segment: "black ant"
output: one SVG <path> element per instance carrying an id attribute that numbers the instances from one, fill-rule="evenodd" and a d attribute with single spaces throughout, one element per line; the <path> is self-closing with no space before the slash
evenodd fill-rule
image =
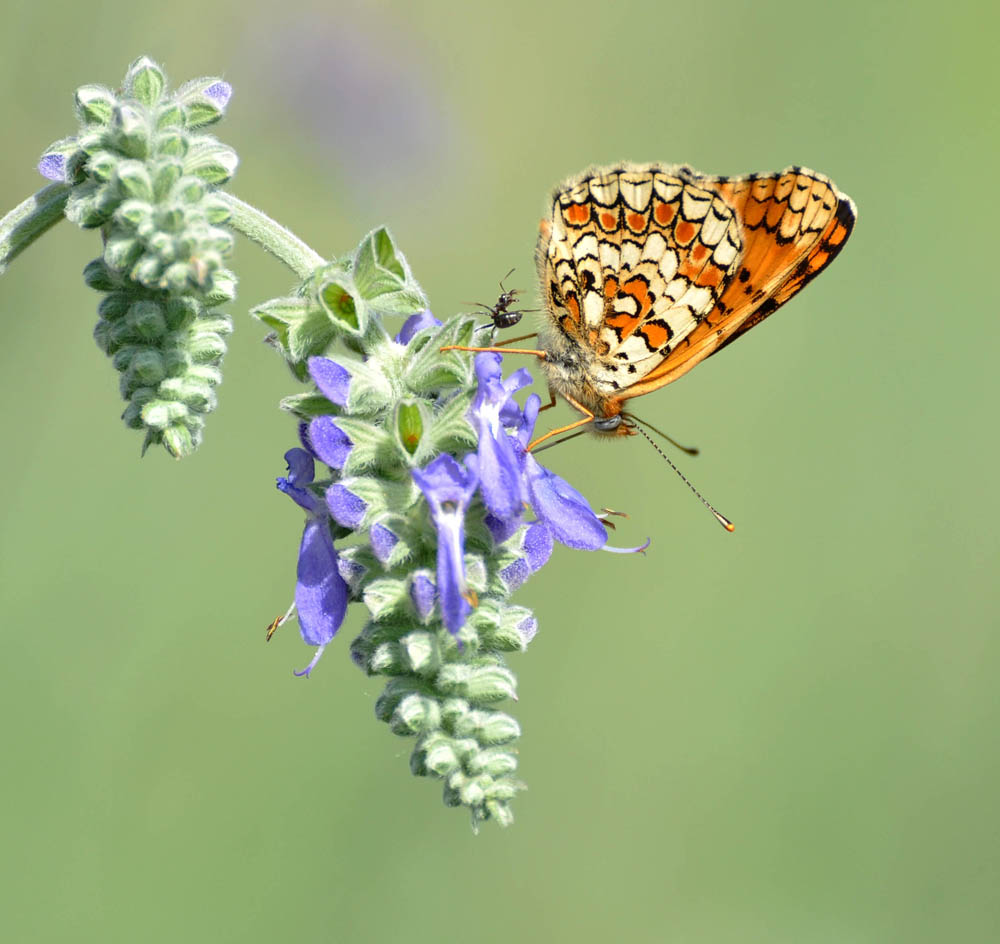
<path id="1" fill-rule="evenodd" d="M 484 309 L 492 318 L 494 330 L 510 328 L 517 324 L 525 313 L 537 310 L 510 310 L 512 305 L 516 304 L 520 289 L 505 290 L 503 282 L 515 271 L 513 267 L 499 282 L 500 294 L 495 305 L 491 306 L 481 303 L 475 303 Z"/>

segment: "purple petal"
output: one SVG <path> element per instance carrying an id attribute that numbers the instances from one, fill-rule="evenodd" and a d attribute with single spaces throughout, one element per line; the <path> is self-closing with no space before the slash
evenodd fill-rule
<path id="1" fill-rule="evenodd" d="M 308 370 L 319 391 L 329 400 L 335 404 L 343 407 L 347 407 L 350 381 L 350 374 L 345 368 L 332 359 L 321 357 L 311 357 L 308 361 Z"/>
<path id="2" fill-rule="evenodd" d="M 376 523 L 370 528 L 369 533 L 372 548 L 376 556 L 382 564 L 386 564 L 393 550 L 398 543 L 399 539 L 390 529 L 380 523 Z"/>
<path id="3" fill-rule="evenodd" d="M 527 617 L 518 625 L 517 630 L 526 645 L 533 639 L 537 632 L 538 624 L 534 616 Z"/>
<path id="4" fill-rule="evenodd" d="M 305 450 L 315 457 L 315 453 L 308 436 L 309 423 L 301 422 L 298 425 L 298 436 L 303 449 Z"/>
<path id="5" fill-rule="evenodd" d="M 445 503 L 452 503 L 464 510 L 476 488 L 478 477 L 476 468 L 467 461 L 468 469 L 462 467 L 455 458 L 447 454 L 441 454 L 422 470 L 418 469 L 411 470 L 412 477 L 424 493 L 432 510 L 432 514 Z"/>
<path id="6" fill-rule="evenodd" d="M 540 408 L 541 404 L 541 398 L 536 394 L 530 394 L 526 400 L 521 423 L 516 434 L 517 439 L 523 448 L 526 448 L 528 443 L 532 437 Z"/>
<path id="7" fill-rule="evenodd" d="M 368 570 L 364 565 L 352 559 L 338 555 L 338 571 L 347 584 L 349 588 L 354 589 Z"/>
<path id="8" fill-rule="evenodd" d="M 512 438 L 502 431 L 495 438 L 485 429 L 479 437 L 478 452 L 480 486 L 484 502 L 489 510 L 498 518 L 505 519 L 512 517 L 521 507 L 523 503 L 520 465 L 514 447 Z"/>
<path id="9" fill-rule="evenodd" d="M 329 416 L 320 416 L 312 420 L 308 429 L 308 438 L 317 457 L 332 468 L 337 469 L 342 469 L 353 447 L 353 443 L 344 431 L 337 426 L 333 418 Z"/>
<path id="10" fill-rule="evenodd" d="M 526 582 L 531 575 L 532 571 L 527 561 L 523 558 L 518 558 L 511 564 L 504 568 L 500 572 L 500 576 L 510 592 L 513 592 Z"/>
<path id="11" fill-rule="evenodd" d="M 289 496 L 301 507 L 313 514 L 318 514 L 322 509 L 322 504 L 307 487 L 314 479 L 314 463 L 312 457 L 304 449 L 294 448 L 286 452 L 285 458 L 289 473 L 288 477 L 279 477 L 276 482 L 277 488 Z"/>
<path id="12" fill-rule="evenodd" d="M 207 87 L 203 92 L 204 96 L 212 101 L 220 110 L 225 108 L 232 95 L 232 86 L 227 82 L 220 80 Z"/>
<path id="13" fill-rule="evenodd" d="M 582 495 L 560 477 L 539 465 L 530 453 L 525 455 L 526 469 L 530 499 L 537 516 L 548 525 L 555 539 L 574 549 L 595 550 L 601 548 L 607 541 L 607 532 Z"/>
<path id="14" fill-rule="evenodd" d="M 343 621 L 347 606 L 348 588 L 337 568 L 337 556 L 327 522 L 321 519 L 311 519 L 305 526 L 299 553 L 295 599 L 302 638 L 308 645 L 323 646 L 332 639 Z"/>
<path id="15" fill-rule="evenodd" d="M 510 538 L 518 529 L 522 523 L 522 518 L 520 513 L 506 519 L 499 519 L 491 514 L 487 514 L 484 520 L 496 544 L 502 543 Z"/>
<path id="16" fill-rule="evenodd" d="M 410 588 L 410 597 L 418 616 L 421 621 L 426 621 L 432 612 L 436 596 L 436 586 L 425 574 L 419 572 L 412 577 Z"/>
<path id="17" fill-rule="evenodd" d="M 613 553 L 625 554 L 638 553 L 646 554 L 645 553 L 651 543 L 651 538 L 647 538 L 643 544 L 638 546 L 626 548 L 622 548 L 606 545 L 601 550 Z"/>
<path id="18" fill-rule="evenodd" d="M 361 523 L 368 503 L 339 483 L 335 483 L 326 492 L 326 502 L 331 515 L 336 522 L 344 527 L 355 529 Z"/>
<path id="19" fill-rule="evenodd" d="M 441 322 L 433 316 L 429 310 L 424 310 L 409 317 L 404 323 L 394 340 L 401 344 L 408 344 L 416 333 L 427 328 L 440 326 Z"/>
<path id="20" fill-rule="evenodd" d="M 438 526 L 437 569 L 437 585 L 441 607 L 442 619 L 447 629 L 454 635 L 461 629 L 471 608 L 464 595 L 467 591 L 464 568 L 464 537 L 462 517 L 458 514 L 452 513 L 443 516 Z"/>
<path id="21" fill-rule="evenodd" d="M 37 166 L 39 173 L 44 177 L 50 180 L 58 182 L 65 182 L 66 158 L 65 154 L 53 153 L 49 153 L 42 157 Z"/>
<path id="22" fill-rule="evenodd" d="M 530 525 L 526 531 L 523 544 L 523 550 L 532 573 L 537 572 L 550 558 L 553 548 L 553 540 L 552 533 L 547 525 L 541 521 L 536 521 Z"/>

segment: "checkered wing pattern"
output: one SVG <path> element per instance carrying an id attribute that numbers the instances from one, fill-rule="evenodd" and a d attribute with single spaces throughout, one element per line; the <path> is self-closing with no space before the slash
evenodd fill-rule
<path id="1" fill-rule="evenodd" d="M 735 275 L 742 248 L 738 220 L 720 195 L 680 176 L 683 169 L 648 165 L 591 171 L 566 183 L 554 196 L 551 217 L 543 226 L 539 249 L 539 267 L 548 308 L 556 327 L 572 345 L 585 348 L 596 386 L 615 392 L 648 375 L 718 305 L 722 292 Z"/>
<path id="2" fill-rule="evenodd" d="M 855 219 L 854 204 L 824 176 L 796 166 L 778 174 L 711 178 L 686 167 L 650 164 L 593 169 L 564 183 L 554 194 L 550 219 L 543 221 L 537 257 L 543 294 L 553 326 L 579 352 L 588 374 L 586 380 L 601 400 L 618 401 L 637 396 L 667 384 L 759 322 L 796 293 L 834 258 L 849 235 Z"/>
<path id="3" fill-rule="evenodd" d="M 837 256 L 853 229 L 856 218 L 855 204 L 824 175 L 799 167 L 790 167 L 778 174 L 737 177 L 706 177 L 684 167 L 680 172 L 685 179 L 718 195 L 732 210 L 739 223 L 742 247 L 735 277 L 728 282 L 712 310 L 685 337 L 682 344 L 675 346 L 655 369 L 620 395 L 622 399 L 637 396 L 671 382 L 766 318 L 798 292 Z"/>

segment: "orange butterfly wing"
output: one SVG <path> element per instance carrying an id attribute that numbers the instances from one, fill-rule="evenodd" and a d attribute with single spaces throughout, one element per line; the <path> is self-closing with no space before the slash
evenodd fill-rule
<path id="1" fill-rule="evenodd" d="M 852 230 L 856 219 L 855 205 L 828 178 L 804 168 L 790 167 L 778 174 L 741 177 L 708 177 L 682 166 L 677 175 L 703 189 L 715 191 L 732 208 L 743 229 L 743 250 L 736 276 L 729 282 L 713 310 L 659 365 L 637 383 L 622 390 L 617 398 L 623 400 L 648 393 L 673 381 L 768 316 L 799 291 L 837 256 Z"/>

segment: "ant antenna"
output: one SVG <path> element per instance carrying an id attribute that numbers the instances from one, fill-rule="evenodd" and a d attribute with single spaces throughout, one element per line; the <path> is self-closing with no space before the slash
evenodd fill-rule
<path id="1" fill-rule="evenodd" d="M 689 455 L 694 456 L 699 455 L 700 450 L 696 447 L 687 447 L 682 445 L 661 430 L 657 428 L 647 421 L 641 419 L 633 414 L 629 414 L 629 418 L 643 425 L 652 430 L 683 452 Z"/>
<path id="2" fill-rule="evenodd" d="M 716 510 L 698 491 L 669 458 L 643 429 L 637 427 L 639 433 L 643 435 L 660 455 L 671 467 L 696 496 L 711 512 L 714 516 L 725 529 L 730 532 L 735 531 L 735 526 L 731 521 Z"/>

